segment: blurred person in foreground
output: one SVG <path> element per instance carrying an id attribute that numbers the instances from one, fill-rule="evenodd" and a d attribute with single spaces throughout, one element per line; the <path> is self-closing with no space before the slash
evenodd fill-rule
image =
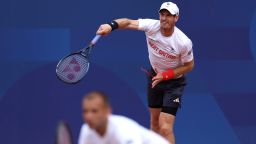
<path id="1" fill-rule="evenodd" d="M 85 122 L 81 128 L 78 144 L 170 144 L 167 140 L 156 133 L 143 127 L 133 120 L 123 116 L 117 115 L 112 114 L 111 107 L 107 95 L 101 92 L 95 91 L 85 95 L 82 101 L 82 115 Z"/>

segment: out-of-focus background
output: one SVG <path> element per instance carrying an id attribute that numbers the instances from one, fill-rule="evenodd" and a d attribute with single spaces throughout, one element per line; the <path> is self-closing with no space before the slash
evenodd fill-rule
<path id="1" fill-rule="evenodd" d="M 91 66 L 88 74 L 78 85 L 68 85 L 61 82 L 55 77 L 55 67 L 59 59 L 68 54 L 84 47 L 94 36 L 99 25 L 110 21 L 116 18 L 126 17 L 131 19 L 146 18 L 158 19 L 158 10 L 163 1 L 133 0 L 104 0 L 100 1 L 82 0 L 0 0 L 0 7 L 0 144 L 39 144 L 54 143 L 55 129 L 59 120 L 65 120 L 70 123 L 76 141 L 83 121 L 81 115 L 81 99 L 84 94 L 92 90 L 101 90 L 107 93 L 110 97 L 115 114 L 121 114 L 132 118 L 149 128 L 149 115 L 146 102 L 146 75 L 140 71 L 140 66 L 149 67 L 148 56 L 144 32 L 137 31 L 118 30 L 105 37 L 101 38 L 92 52 L 91 59 Z M 183 105 L 177 116 L 175 129 L 177 144 L 256 144 L 256 138 L 256 50 L 256 0 L 199 0 L 187 1 L 173 0 L 180 7 L 180 18 L 177 26 L 192 39 L 195 59 L 195 66 L 194 71 L 187 75 L 188 83 L 183 99 Z"/>

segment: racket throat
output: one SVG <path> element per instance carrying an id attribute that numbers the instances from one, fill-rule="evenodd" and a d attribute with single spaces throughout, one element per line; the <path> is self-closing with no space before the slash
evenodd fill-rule
<path id="1" fill-rule="evenodd" d="M 89 45 L 89 46 L 81 50 L 81 55 L 82 55 L 87 58 L 89 58 L 90 52 L 91 54 L 91 50 L 93 46 L 94 45 Z"/>

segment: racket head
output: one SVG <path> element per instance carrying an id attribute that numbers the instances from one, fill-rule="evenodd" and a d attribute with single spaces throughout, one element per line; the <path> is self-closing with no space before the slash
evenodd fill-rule
<path id="1" fill-rule="evenodd" d="M 73 144 L 73 139 L 71 129 L 68 124 L 67 122 L 62 121 L 60 122 L 59 123 L 56 130 L 56 144 Z"/>
<path id="2" fill-rule="evenodd" d="M 89 59 L 81 52 L 77 53 L 74 53 L 67 56 L 58 62 L 56 69 L 56 73 L 58 78 L 62 81 L 69 84 L 74 84 L 79 82 L 87 73 L 89 69 Z"/>

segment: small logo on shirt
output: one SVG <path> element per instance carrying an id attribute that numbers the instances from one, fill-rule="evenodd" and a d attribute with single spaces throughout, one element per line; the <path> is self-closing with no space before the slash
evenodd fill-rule
<path id="1" fill-rule="evenodd" d="M 171 51 L 174 51 L 175 53 L 175 49 L 172 47 L 171 46 Z"/>
<path id="2" fill-rule="evenodd" d="M 188 55 L 191 55 L 192 54 L 192 50 L 191 49 L 188 53 Z"/>
<path id="3" fill-rule="evenodd" d="M 181 103 L 180 102 L 179 98 L 175 98 L 177 99 L 173 100 L 173 102 L 177 103 Z"/>

